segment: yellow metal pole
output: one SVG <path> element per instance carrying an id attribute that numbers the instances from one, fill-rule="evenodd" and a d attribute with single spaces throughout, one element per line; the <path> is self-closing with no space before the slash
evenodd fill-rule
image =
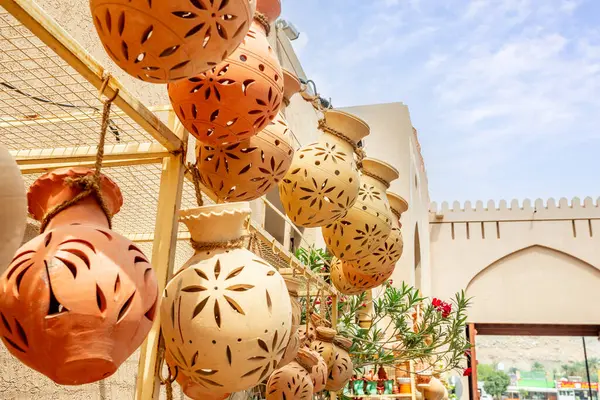
<path id="1" fill-rule="evenodd" d="M 155 269 L 161 296 L 164 288 L 173 273 L 175 254 L 177 244 L 178 222 L 177 215 L 180 208 L 185 171 L 184 160 L 180 154 L 174 154 L 164 158 L 161 179 L 152 257 L 152 263 Z M 160 315 L 156 316 L 153 327 L 141 349 L 138 371 L 135 400 L 155 400 L 159 398 L 160 390 L 160 383 L 158 377 L 159 361 L 157 355 L 161 338 L 160 329 Z M 176 131 L 180 132 L 183 143 L 187 142 L 188 134 L 180 127 Z M 171 114 L 170 119 L 173 128 L 176 124 Z"/>

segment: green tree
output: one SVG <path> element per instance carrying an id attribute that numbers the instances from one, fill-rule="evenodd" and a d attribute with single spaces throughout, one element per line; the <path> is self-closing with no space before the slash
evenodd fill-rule
<path id="1" fill-rule="evenodd" d="M 501 399 L 502 394 L 506 391 L 510 383 L 510 377 L 505 373 L 501 371 L 493 371 L 484 381 L 484 389 L 486 393 L 490 394 L 493 398 L 497 399 Z"/>
<path id="2" fill-rule="evenodd" d="M 477 366 L 477 371 L 478 379 L 482 381 L 486 381 L 484 380 L 493 373 L 495 372 L 495 367 L 493 366 L 495 365 L 478 363 Z"/>
<path id="3" fill-rule="evenodd" d="M 531 369 L 531 371 L 540 372 L 545 372 L 545 368 L 544 365 L 537 361 L 536 361 L 532 364 Z"/>

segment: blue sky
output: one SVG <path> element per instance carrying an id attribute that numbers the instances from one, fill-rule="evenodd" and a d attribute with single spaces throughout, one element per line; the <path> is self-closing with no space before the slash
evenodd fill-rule
<path id="1" fill-rule="evenodd" d="M 578 197 L 600 196 L 600 0 L 283 0 L 283 17 L 293 22 L 302 33 L 294 44 L 308 76 L 316 82 L 323 96 L 331 97 L 335 107 L 401 101 L 409 106 L 413 124 L 418 129 L 429 177 L 431 197 L 434 201 Z"/>

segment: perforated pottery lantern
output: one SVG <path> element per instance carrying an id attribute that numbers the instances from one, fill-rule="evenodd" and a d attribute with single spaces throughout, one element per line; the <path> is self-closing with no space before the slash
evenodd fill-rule
<path id="1" fill-rule="evenodd" d="M 328 378 L 327 382 L 326 389 L 330 391 L 341 391 L 352 376 L 354 368 L 353 363 L 349 354 L 349 351 L 352 345 L 352 340 L 341 336 L 337 336 L 334 338 L 335 350 L 334 361 L 333 365 L 329 370 Z"/>
<path id="2" fill-rule="evenodd" d="M 0 273 L 8 266 L 16 251 L 22 243 L 27 221 L 27 203 L 25 187 L 19 167 L 6 148 L 0 146 L 0 180 L 2 187 L 0 194 Z"/>
<path id="3" fill-rule="evenodd" d="M 325 361 L 329 370 L 333 366 L 335 359 L 335 347 L 333 341 L 337 333 L 334 329 L 329 328 L 325 327 L 316 327 L 316 339 L 311 342 L 310 347 L 311 349 L 318 352 Z"/>
<path id="4" fill-rule="evenodd" d="M 359 294 L 366 290 L 373 289 L 379 286 L 388 280 L 393 274 L 396 264 L 402 255 L 403 251 L 403 242 L 400 223 L 400 217 L 408 208 L 407 202 L 400 196 L 394 193 L 388 191 L 387 194 L 392 215 L 392 230 L 390 234 L 383 244 L 366 257 L 354 262 L 346 262 L 335 258 L 332 263 L 331 280 L 335 287 L 344 294 L 351 295 Z"/>
<path id="5" fill-rule="evenodd" d="M 94 24 L 105 49 L 113 61 L 127 73 L 139 79 L 153 83 L 164 83 L 190 77 L 212 68 L 232 53 L 240 44 L 249 30 L 255 7 L 255 0 L 163 0 L 159 1 L 139 0 L 89 0 Z"/>
<path id="6" fill-rule="evenodd" d="M 292 322 L 290 338 L 283 357 L 278 366 L 280 368 L 291 362 L 295 359 L 299 349 L 303 346 L 303 341 L 301 341 L 300 334 L 298 331 L 300 325 L 302 310 L 301 304 L 299 303 L 298 296 L 298 292 L 301 282 L 299 279 L 291 277 L 284 277 L 289 294 L 292 308 Z"/>
<path id="7" fill-rule="evenodd" d="M 288 126 L 281 114 L 257 135 L 237 143 L 222 145 L 214 145 L 198 142 L 196 148 L 197 152 L 198 168 L 203 184 L 214 193 L 219 200 L 226 202 L 254 200 L 268 193 L 284 176 L 291 164 L 294 152 L 291 142 L 290 131 Z"/>
<path id="8" fill-rule="evenodd" d="M 306 349 L 310 352 L 316 357 L 318 361 L 316 365 L 313 366 L 310 372 L 311 377 L 313 385 L 313 391 L 315 394 L 324 391 L 327 383 L 328 373 L 328 369 L 326 361 L 323 358 L 317 351 L 310 349 Z"/>
<path id="9" fill-rule="evenodd" d="M 388 164 L 378 160 L 365 158 L 362 162 L 362 166 L 358 199 L 344 217 L 324 227 L 322 231 L 328 249 L 337 257 L 345 261 L 352 261 L 364 258 L 381 245 L 391 233 L 392 225 L 392 217 L 386 192 L 391 182 L 399 177 L 398 171 Z"/>
<path id="10" fill-rule="evenodd" d="M 21 247 L 10 266 L 0 279 L 0 336 L 10 352 L 25 364 L 47 376 L 59 384 L 74 385 L 89 383 L 108 377 L 141 345 L 153 323 L 157 298 L 157 284 L 153 270 L 146 257 L 132 242 L 110 230 L 107 217 L 94 197 L 89 196 L 61 211 L 50 220 L 44 232 Z M 28 191 L 29 213 L 38 220 L 42 220 L 51 210 L 81 193 L 79 188 L 65 182 L 94 174 L 86 168 L 64 168 L 45 174 L 36 180 Z M 109 214 L 113 215 L 119 211 L 123 201 L 119 187 L 110 179 L 102 174 L 100 182 L 101 192 Z"/>
<path id="11" fill-rule="evenodd" d="M 267 383 L 266 392 L 266 400 L 312 400 L 314 388 L 310 372 L 314 366 L 318 364 L 318 357 L 311 351 L 305 348 L 299 350 L 296 359 L 283 367 L 275 371 L 270 377 Z"/>
<path id="12" fill-rule="evenodd" d="M 239 48 L 229 57 L 206 72 L 190 78 L 169 84 L 168 90 L 173 108 L 186 129 L 202 142 L 213 145 L 235 143 L 254 136 L 269 125 L 276 117 L 282 104 L 284 83 L 282 70 L 275 53 L 269 44 L 266 35 L 269 26 L 263 18 L 259 20 L 255 18 L 248 33 Z"/>
<path id="13" fill-rule="evenodd" d="M 248 233 L 245 227 L 251 213 L 249 203 L 231 203 L 201 207 L 180 212 L 180 220 L 189 228 L 196 253 L 172 279 L 165 289 L 161 306 L 161 325 L 167 352 L 180 372 L 207 389 L 214 398 L 250 388 L 265 380 L 274 370 L 281 360 L 287 346 L 291 329 L 292 313 L 290 300 L 284 280 L 272 266 L 245 248 L 245 238 Z"/>
<path id="14" fill-rule="evenodd" d="M 359 175 L 354 156 L 354 149 L 359 141 L 369 134 L 369 127 L 365 122 L 350 114 L 335 110 L 327 110 L 321 128 L 324 132 L 319 141 L 308 145 L 297 151 L 289 171 L 279 185 L 280 197 L 287 215 L 298 225 L 306 227 L 318 227 L 330 224 L 346 215 L 356 200 L 359 190 Z"/>

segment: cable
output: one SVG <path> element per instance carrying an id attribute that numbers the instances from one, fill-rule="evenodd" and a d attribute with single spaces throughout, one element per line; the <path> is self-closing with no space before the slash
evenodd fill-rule
<path id="1" fill-rule="evenodd" d="M 40 97 L 32 95 L 21 90 L 17 88 L 11 84 L 6 82 L 0 82 L 0 85 L 15 92 L 38 102 L 54 105 L 60 107 L 66 108 L 85 109 L 91 109 L 96 112 L 100 113 L 100 109 L 92 106 L 80 106 L 68 103 L 61 103 Z M 117 142 L 120 142 L 120 132 L 118 126 L 110 118 L 108 122 L 109 123 L 108 127 L 110 131 L 114 136 Z"/>

